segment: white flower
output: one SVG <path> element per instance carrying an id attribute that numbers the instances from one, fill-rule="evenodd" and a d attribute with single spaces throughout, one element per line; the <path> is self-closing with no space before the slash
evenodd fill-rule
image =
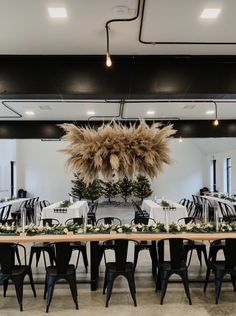
<path id="1" fill-rule="evenodd" d="M 132 232 L 137 232 L 137 231 L 136 227 L 132 227 Z"/>
<path id="2" fill-rule="evenodd" d="M 66 233 L 68 233 L 68 229 L 66 228 L 64 228 L 63 232 Z"/>
<path id="3" fill-rule="evenodd" d="M 82 228 L 79 228 L 77 231 L 78 234 L 80 234 L 84 232 Z"/>
<path id="4" fill-rule="evenodd" d="M 120 228 L 118 228 L 117 232 L 120 233 L 124 232 L 123 231 L 121 226 Z"/>
<path id="5" fill-rule="evenodd" d="M 97 227 L 93 230 L 96 232 L 97 232 L 101 229 L 98 227 Z"/>

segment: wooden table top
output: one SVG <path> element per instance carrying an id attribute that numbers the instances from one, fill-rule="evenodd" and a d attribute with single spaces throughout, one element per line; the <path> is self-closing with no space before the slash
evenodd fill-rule
<path id="1" fill-rule="evenodd" d="M 236 231 L 231 233 L 179 233 L 175 234 L 165 233 L 127 233 L 97 234 L 96 233 L 90 234 L 64 235 L 46 235 L 26 236 L 0 235 L 0 243 L 32 243 L 37 242 L 41 243 L 46 242 L 65 242 L 88 241 L 101 241 L 113 239 L 127 239 L 141 241 L 145 240 L 150 241 L 156 241 L 167 238 L 184 238 L 194 240 L 212 240 L 230 238 L 236 238 Z"/>

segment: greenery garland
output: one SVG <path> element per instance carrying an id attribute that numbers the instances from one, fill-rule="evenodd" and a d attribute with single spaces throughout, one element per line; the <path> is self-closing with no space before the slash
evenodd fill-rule
<path id="1" fill-rule="evenodd" d="M 86 225 L 86 231 L 88 234 L 91 233 L 109 234 L 110 233 L 163 233 L 167 232 L 167 228 L 165 224 L 161 223 L 157 223 L 152 225 L 136 224 L 110 225 L 100 225 L 96 226 L 90 225 Z M 69 225 L 60 224 L 54 225 L 51 227 L 47 225 L 45 226 L 32 224 L 25 226 L 24 231 L 27 235 L 38 235 L 47 234 L 58 235 L 71 233 L 76 234 L 84 234 L 84 226 L 76 224 L 67 224 Z M 217 231 L 216 223 L 212 222 L 205 224 L 192 224 L 190 223 L 186 225 L 170 224 L 169 227 L 169 233 L 213 233 Z M 4 225 L 0 224 L 0 234 L 18 234 L 22 233 L 22 228 L 14 225 L 15 224 L 10 225 L 6 224 Z M 223 222 L 218 224 L 218 232 L 236 232 L 236 222 L 228 223 Z"/>

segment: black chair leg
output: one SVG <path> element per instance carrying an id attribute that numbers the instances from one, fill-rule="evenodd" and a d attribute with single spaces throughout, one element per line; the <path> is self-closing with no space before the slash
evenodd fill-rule
<path id="1" fill-rule="evenodd" d="M 170 275 L 167 271 L 163 271 L 161 275 L 162 275 L 161 288 L 161 295 L 160 304 L 163 305 L 163 301 L 165 296 L 168 282 L 168 280 L 170 276 Z"/>
<path id="2" fill-rule="evenodd" d="M 107 271 L 105 271 L 105 275 L 103 289 L 103 293 L 104 295 L 106 290 L 107 284 Z"/>
<path id="3" fill-rule="evenodd" d="M 30 267 L 29 266 L 27 273 L 29 277 L 31 286 L 34 296 L 35 298 L 36 296 L 36 291 L 34 285 L 33 276 L 32 275 L 32 271 Z"/>
<path id="4" fill-rule="evenodd" d="M 221 290 L 222 278 L 221 274 L 216 272 L 215 275 L 215 304 L 218 304 L 220 294 Z"/>
<path id="5" fill-rule="evenodd" d="M 197 248 L 196 249 L 198 258 L 201 266 L 202 266 L 202 258 L 201 253 L 202 253 L 201 249 Z"/>
<path id="6" fill-rule="evenodd" d="M 44 249 L 46 250 L 44 251 L 47 251 L 49 256 L 50 264 L 52 267 L 55 261 L 55 255 L 54 248 L 53 247 L 49 247 Z"/>
<path id="7" fill-rule="evenodd" d="M 153 270 L 153 274 L 156 274 L 156 269 L 158 264 L 157 259 L 157 253 L 156 246 L 154 247 L 153 245 L 150 249 L 149 247 L 150 258 L 151 256 Z"/>
<path id="8" fill-rule="evenodd" d="M 86 270 L 86 274 L 88 271 L 88 261 L 86 247 L 87 246 L 83 247 L 82 246 L 81 250 L 83 258 L 84 265 Z"/>
<path id="9" fill-rule="evenodd" d="M 41 249 L 37 249 L 36 254 L 36 267 L 38 267 L 38 265 L 40 258 L 41 253 Z"/>
<path id="10" fill-rule="evenodd" d="M 192 305 L 190 292 L 189 287 L 188 276 L 187 269 L 186 271 L 182 271 L 180 274 L 181 278 L 182 278 L 186 294 L 187 297 L 189 301 L 189 305 Z"/>
<path id="11" fill-rule="evenodd" d="M 6 297 L 6 293 L 8 288 L 8 282 L 9 284 L 8 279 L 5 279 L 3 282 L 3 291 L 4 289 L 3 293 L 3 297 Z"/>
<path id="12" fill-rule="evenodd" d="M 203 247 L 202 250 L 204 257 L 204 259 L 207 267 L 208 263 L 207 254 L 206 247 Z"/>
<path id="13" fill-rule="evenodd" d="M 15 248 L 15 252 L 17 260 L 19 264 L 20 266 L 21 264 L 20 255 L 19 254 L 19 250 L 16 244 Z"/>
<path id="14" fill-rule="evenodd" d="M 108 307 L 108 303 L 110 299 L 112 292 L 113 284 L 115 277 L 115 275 L 111 274 L 113 275 L 109 274 L 107 277 L 107 290 L 106 303 L 105 307 Z"/>
<path id="15" fill-rule="evenodd" d="M 231 281 L 233 286 L 234 292 L 236 291 L 235 278 L 235 277 L 231 272 L 230 276 L 231 274 Z"/>
<path id="16" fill-rule="evenodd" d="M 70 288 L 73 300 L 75 304 L 77 310 L 79 309 L 78 305 L 77 296 L 76 278 L 75 275 L 70 275 L 72 276 L 68 276 L 67 278 Z"/>
<path id="17" fill-rule="evenodd" d="M 54 278 L 50 277 L 49 279 L 48 277 L 47 284 L 47 300 L 46 313 L 48 313 L 52 298 L 54 289 L 55 283 L 56 280 Z"/>
<path id="18" fill-rule="evenodd" d="M 136 292 L 135 285 L 134 274 L 132 273 L 128 274 L 130 275 L 126 275 L 126 277 L 128 281 L 130 291 L 132 298 L 134 302 L 134 306 L 137 306 L 136 297 Z"/>
<path id="19" fill-rule="evenodd" d="M 47 293 L 47 277 L 46 275 L 45 280 L 44 293 L 43 298 L 46 299 Z"/>
<path id="20" fill-rule="evenodd" d="M 209 266 L 210 263 L 208 263 L 208 265 L 206 275 L 204 287 L 204 292 L 206 292 L 206 289 L 209 282 L 210 272 L 211 274 L 211 268 Z"/>
<path id="21" fill-rule="evenodd" d="M 22 277 L 20 278 L 14 279 L 13 281 L 15 284 L 15 288 L 18 302 L 20 306 L 20 311 L 23 311 L 23 303 L 22 305 L 23 297 L 23 282 L 24 278 Z"/>
<path id="22" fill-rule="evenodd" d="M 134 250 L 134 269 L 135 269 L 137 265 L 138 257 L 140 249 L 139 250 L 139 245 L 135 245 Z"/>

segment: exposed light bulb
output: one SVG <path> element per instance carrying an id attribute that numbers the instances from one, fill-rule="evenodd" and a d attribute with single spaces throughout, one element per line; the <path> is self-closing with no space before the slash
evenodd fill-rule
<path id="1" fill-rule="evenodd" d="M 214 126 L 218 126 L 219 124 L 219 123 L 218 119 L 215 119 L 214 124 L 213 122 Z"/>
<path id="2" fill-rule="evenodd" d="M 112 65 L 112 61 L 110 55 L 109 51 L 108 53 L 107 51 L 106 58 L 106 65 L 107 67 L 111 67 Z"/>
<path id="3" fill-rule="evenodd" d="M 179 143 L 182 143 L 183 141 L 182 137 L 180 135 L 179 139 Z"/>

